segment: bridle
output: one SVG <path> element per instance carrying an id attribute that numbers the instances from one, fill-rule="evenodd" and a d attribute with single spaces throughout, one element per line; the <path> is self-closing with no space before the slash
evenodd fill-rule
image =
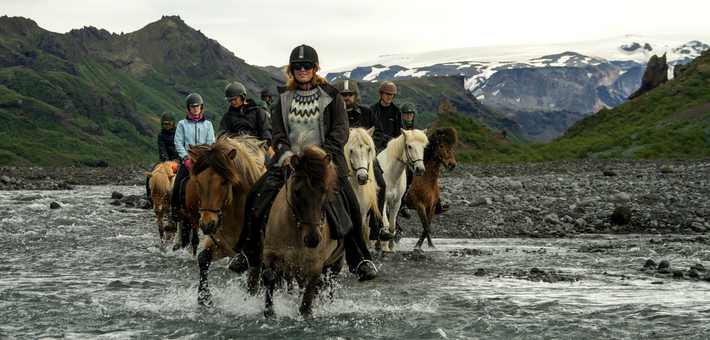
<path id="1" fill-rule="evenodd" d="M 396 159 L 412 169 L 414 168 L 414 164 L 418 161 L 423 161 L 423 157 L 422 159 L 418 159 L 412 160 L 412 159 L 409 154 L 407 147 L 407 138 L 406 133 L 403 133 L 404 137 L 404 145 L 405 145 L 404 149 L 404 153 L 407 159 L 407 161 L 406 162 L 398 157 L 395 157 Z"/>
<path id="2" fill-rule="evenodd" d="M 314 225 L 318 226 L 321 232 L 324 226 L 326 215 L 326 210 L 323 206 L 321 219 L 319 222 L 315 222 L 303 221 L 295 208 L 289 199 L 289 196 L 293 197 L 293 187 L 289 188 L 289 179 L 285 177 L 287 177 L 286 171 L 284 175 L 285 179 L 286 190 L 288 194 L 286 198 L 286 202 L 291 210 L 293 218 L 296 224 L 296 227 L 301 231 L 304 225 Z M 295 177 L 293 174 L 291 177 Z M 325 196 L 325 193 L 322 195 Z"/>
<path id="3" fill-rule="evenodd" d="M 371 161 L 370 163 L 369 161 L 366 167 L 362 167 L 362 166 L 357 168 L 353 167 L 352 160 L 351 162 L 348 158 L 350 165 L 350 169 L 354 172 L 352 173 L 356 175 L 359 170 L 363 169 L 368 173 L 368 177 L 369 177 L 369 171 Z M 368 178 L 368 182 L 369 181 L 372 180 Z"/>
<path id="4" fill-rule="evenodd" d="M 222 204 L 219 210 L 202 208 L 201 201 L 198 197 L 198 204 L 200 213 L 204 211 L 215 213 L 219 214 L 218 215 L 217 225 L 224 241 L 229 245 L 229 249 L 233 249 L 233 245 L 227 241 L 226 235 L 224 233 L 221 223 L 223 214 L 229 201 L 228 196 L 231 190 L 231 183 L 225 193 L 225 196 Z M 217 248 L 224 254 L 229 257 L 234 255 L 228 254 L 220 247 L 218 241 L 214 239 L 214 235 L 209 236 Z"/>

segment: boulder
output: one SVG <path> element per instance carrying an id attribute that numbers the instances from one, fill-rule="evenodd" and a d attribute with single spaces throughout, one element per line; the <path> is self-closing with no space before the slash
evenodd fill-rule
<path id="1" fill-rule="evenodd" d="M 613 212 L 611 216 L 611 222 L 618 225 L 624 225 L 629 223 L 631 219 L 631 210 L 626 206 L 618 206 Z"/>

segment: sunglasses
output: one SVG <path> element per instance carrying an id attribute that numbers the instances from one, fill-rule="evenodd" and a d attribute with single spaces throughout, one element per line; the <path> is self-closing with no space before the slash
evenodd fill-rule
<path id="1" fill-rule="evenodd" d="M 353 96 L 356 94 L 352 92 L 343 92 L 345 93 L 340 93 L 342 97 L 343 96 L 344 97 Z"/>
<path id="2" fill-rule="evenodd" d="M 310 70 L 314 68 L 315 64 L 311 62 L 306 62 L 304 63 L 294 63 L 292 64 L 292 68 L 295 70 L 300 70 L 301 68 L 305 68 L 305 70 Z"/>

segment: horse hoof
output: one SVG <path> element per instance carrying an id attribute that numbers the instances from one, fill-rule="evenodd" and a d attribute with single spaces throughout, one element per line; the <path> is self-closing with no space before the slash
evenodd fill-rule
<path id="1" fill-rule="evenodd" d="M 273 309 L 268 309 L 264 311 L 264 316 L 267 318 L 273 318 L 275 315 L 275 313 Z"/>
<path id="2" fill-rule="evenodd" d="M 198 304 L 203 307 L 210 308 L 214 307 L 214 302 L 210 293 L 205 293 L 207 294 L 199 294 L 198 299 Z"/>

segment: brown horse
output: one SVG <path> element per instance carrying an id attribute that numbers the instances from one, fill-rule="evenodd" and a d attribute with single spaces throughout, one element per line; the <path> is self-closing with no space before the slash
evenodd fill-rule
<path id="1" fill-rule="evenodd" d="M 196 195 L 197 191 L 194 181 L 188 180 L 182 195 L 184 196 L 185 204 L 179 203 L 180 208 L 178 212 L 178 217 L 177 221 L 172 221 L 177 238 L 173 246 L 173 252 L 189 245 L 191 246 L 190 251 L 192 256 L 196 255 L 199 243 L 198 228 L 198 223 L 200 214 Z"/>
<path id="2" fill-rule="evenodd" d="M 293 288 L 291 279 L 295 277 L 298 284 L 304 290 L 299 312 L 304 315 L 309 315 L 312 310 L 312 303 L 321 274 L 336 276 L 343 267 L 345 260 L 343 243 L 332 239 L 326 215 L 327 205 L 334 200 L 338 184 L 338 177 L 331 162 L 332 157 L 316 146 L 307 146 L 297 155 L 292 156 L 290 161 L 293 173 L 280 190 L 272 205 L 265 230 L 263 246 L 263 260 L 262 279 L 266 287 L 265 316 L 273 316 L 273 294 L 278 277 L 285 277 L 288 282 L 288 290 Z"/>
<path id="3" fill-rule="evenodd" d="M 198 303 L 209 308 L 214 304 L 208 285 L 207 275 L 211 262 L 237 255 L 232 249 L 239 237 L 243 226 L 245 200 L 249 190 L 262 174 L 260 167 L 264 161 L 263 143 L 250 143 L 254 148 L 248 148 L 249 139 L 238 139 L 220 138 L 212 145 L 190 146 L 189 154 L 191 159 L 190 177 L 195 186 L 200 215 L 198 224 L 203 233 L 208 236 L 205 240 L 203 249 L 198 256 L 200 275 L 198 291 Z M 251 293 L 255 293 L 258 286 L 259 267 L 250 268 L 248 279 Z"/>
<path id="4" fill-rule="evenodd" d="M 430 229 L 431 223 L 440 194 L 438 182 L 440 167 L 443 164 L 448 171 L 452 171 L 456 167 L 456 162 L 454 158 L 454 148 L 458 141 L 456 129 L 451 128 L 438 128 L 428 134 L 429 143 L 424 152 L 424 163 L 426 169 L 422 175 L 414 178 L 406 198 L 406 203 L 410 206 L 415 207 L 418 215 L 423 227 L 423 231 L 420 237 L 415 247 L 420 249 L 426 237 L 429 247 L 434 247 L 430 234 Z"/>
<path id="5" fill-rule="evenodd" d="M 166 240 L 171 243 L 175 233 L 168 231 L 166 239 L 165 231 L 165 227 L 163 223 L 163 215 L 169 218 L 170 202 L 175 174 L 173 172 L 173 165 L 177 165 L 177 161 L 169 161 L 156 164 L 152 172 L 144 172 L 149 178 L 149 185 L 151 192 L 151 197 L 155 214 L 157 219 L 157 224 L 159 235 L 161 240 Z"/>

